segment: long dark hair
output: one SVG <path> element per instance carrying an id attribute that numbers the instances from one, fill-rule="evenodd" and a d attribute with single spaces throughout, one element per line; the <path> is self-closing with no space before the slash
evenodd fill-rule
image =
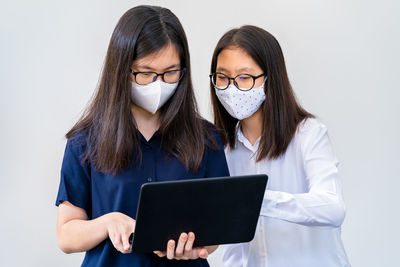
<path id="1" fill-rule="evenodd" d="M 94 98 L 80 119 L 66 135 L 68 139 L 78 133 L 87 133 L 87 145 L 83 157 L 84 161 L 92 162 L 99 171 L 115 174 L 128 166 L 133 157 L 137 164 L 141 164 L 140 134 L 137 129 L 135 120 L 131 111 L 132 102 L 131 97 L 130 67 L 134 61 L 160 50 L 169 44 L 173 44 L 178 51 L 181 63 L 181 67 L 186 69 L 185 73 L 178 86 L 175 93 L 160 110 L 160 125 L 159 132 L 163 149 L 180 160 L 188 170 L 196 171 L 201 163 L 205 147 L 209 145 L 215 147 L 215 140 L 211 137 L 206 139 L 206 135 L 209 125 L 199 115 L 197 105 L 195 101 L 191 78 L 190 59 L 187 40 L 184 30 L 177 17 L 168 9 L 155 6 L 138 6 L 127 11 L 120 19 L 115 28 L 110 41 L 100 81 Z"/>
<path id="2" fill-rule="evenodd" d="M 261 160 L 265 158 L 272 159 L 277 158 L 285 152 L 296 131 L 298 124 L 306 118 L 314 117 L 298 104 L 288 78 L 284 59 L 282 51 L 278 42 L 270 33 L 258 27 L 249 25 L 246 25 L 239 28 L 233 29 L 225 33 L 219 41 L 214 51 L 211 66 L 211 73 L 215 73 L 216 69 L 218 56 L 222 50 L 228 47 L 237 47 L 243 49 L 260 67 L 268 77 L 265 83 L 264 88 L 266 95 L 266 99 L 261 107 L 263 120 L 261 139 L 257 154 L 257 161 Z M 230 148 L 234 148 L 235 144 L 236 126 L 239 120 L 229 115 L 217 98 L 211 81 L 210 86 L 215 125 L 222 135 L 224 145 L 229 145 Z"/>

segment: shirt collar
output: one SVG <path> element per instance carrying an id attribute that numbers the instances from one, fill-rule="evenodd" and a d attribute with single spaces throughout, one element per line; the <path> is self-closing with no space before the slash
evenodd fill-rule
<path id="1" fill-rule="evenodd" d="M 145 138 L 139 130 L 137 130 L 137 131 L 139 135 L 139 137 L 142 143 L 149 145 L 153 143 L 159 143 L 161 138 L 160 139 L 160 135 L 159 130 L 156 131 L 149 140 L 146 140 Z"/>
<path id="2" fill-rule="evenodd" d="M 235 135 L 237 136 L 236 140 L 240 142 L 248 149 L 252 152 L 254 153 L 257 152 L 259 145 L 259 141 L 260 143 L 261 136 L 258 138 L 254 144 L 253 146 L 247 138 L 246 138 L 241 130 L 240 123 L 239 123 L 236 130 L 237 134 Z"/>

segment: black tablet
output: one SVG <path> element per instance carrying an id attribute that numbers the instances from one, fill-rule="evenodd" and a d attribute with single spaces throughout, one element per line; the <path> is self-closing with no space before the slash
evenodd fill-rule
<path id="1" fill-rule="evenodd" d="M 165 251 L 168 240 L 173 239 L 177 242 L 181 232 L 191 232 L 195 233 L 194 247 L 234 243 L 247 242 L 253 239 L 268 179 L 267 175 L 249 175 L 245 176 L 239 176 L 210 178 L 147 183 L 142 185 L 136 219 L 136 228 L 131 240 L 131 247 L 133 252 L 152 252 L 156 250 Z"/>

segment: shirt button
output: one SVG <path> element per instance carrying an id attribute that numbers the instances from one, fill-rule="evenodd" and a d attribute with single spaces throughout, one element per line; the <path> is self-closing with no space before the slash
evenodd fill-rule
<path id="1" fill-rule="evenodd" d="M 153 179 L 150 177 L 148 177 L 147 180 L 149 182 L 151 182 Z"/>

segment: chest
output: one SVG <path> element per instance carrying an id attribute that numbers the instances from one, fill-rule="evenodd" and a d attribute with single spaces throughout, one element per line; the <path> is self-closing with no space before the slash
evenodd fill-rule
<path id="1" fill-rule="evenodd" d="M 160 181 L 166 181 L 204 177 L 205 173 L 205 169 L 203 165 L 196 173 L 186 170 L 183 164 L 177 159 L 165 153 L 160 150 L 150 146 L 144 146 L 142 150 L 142 155 L 141 164 L 134 160 L 131 163 L 126 169 L 114 176 L 110 174 L 101 173 L 92 167 L 91 172 L 91 191 L 92 211 L 93 217 L 97 217 L 107 213 L 116 211 L 124 213 L 133 218 L 135 218 L 141 186 L 145 183 Z M 161 204 L 163 199 L 159 199 Z"/>
<path id="2" fill-rule="evenodd" d="M 276 159 L 264 159 L 260 161 L 257 161 L 256 156 L 256 152 L 251 151 L 243 146 L 238 145 L 234 150 L 227 150 L 226 153 L 227 161 L 230 173 L 232 175 L 263 174 L 267 174 L 269 178 L 267 187 L 269 190 L 289 192 L 292 193 L 300 193 L 307 192 L 308 184 L 304 167 L 304 160 L 300 149 L 296 145 L 292 143 L 283 155 Z"/>

